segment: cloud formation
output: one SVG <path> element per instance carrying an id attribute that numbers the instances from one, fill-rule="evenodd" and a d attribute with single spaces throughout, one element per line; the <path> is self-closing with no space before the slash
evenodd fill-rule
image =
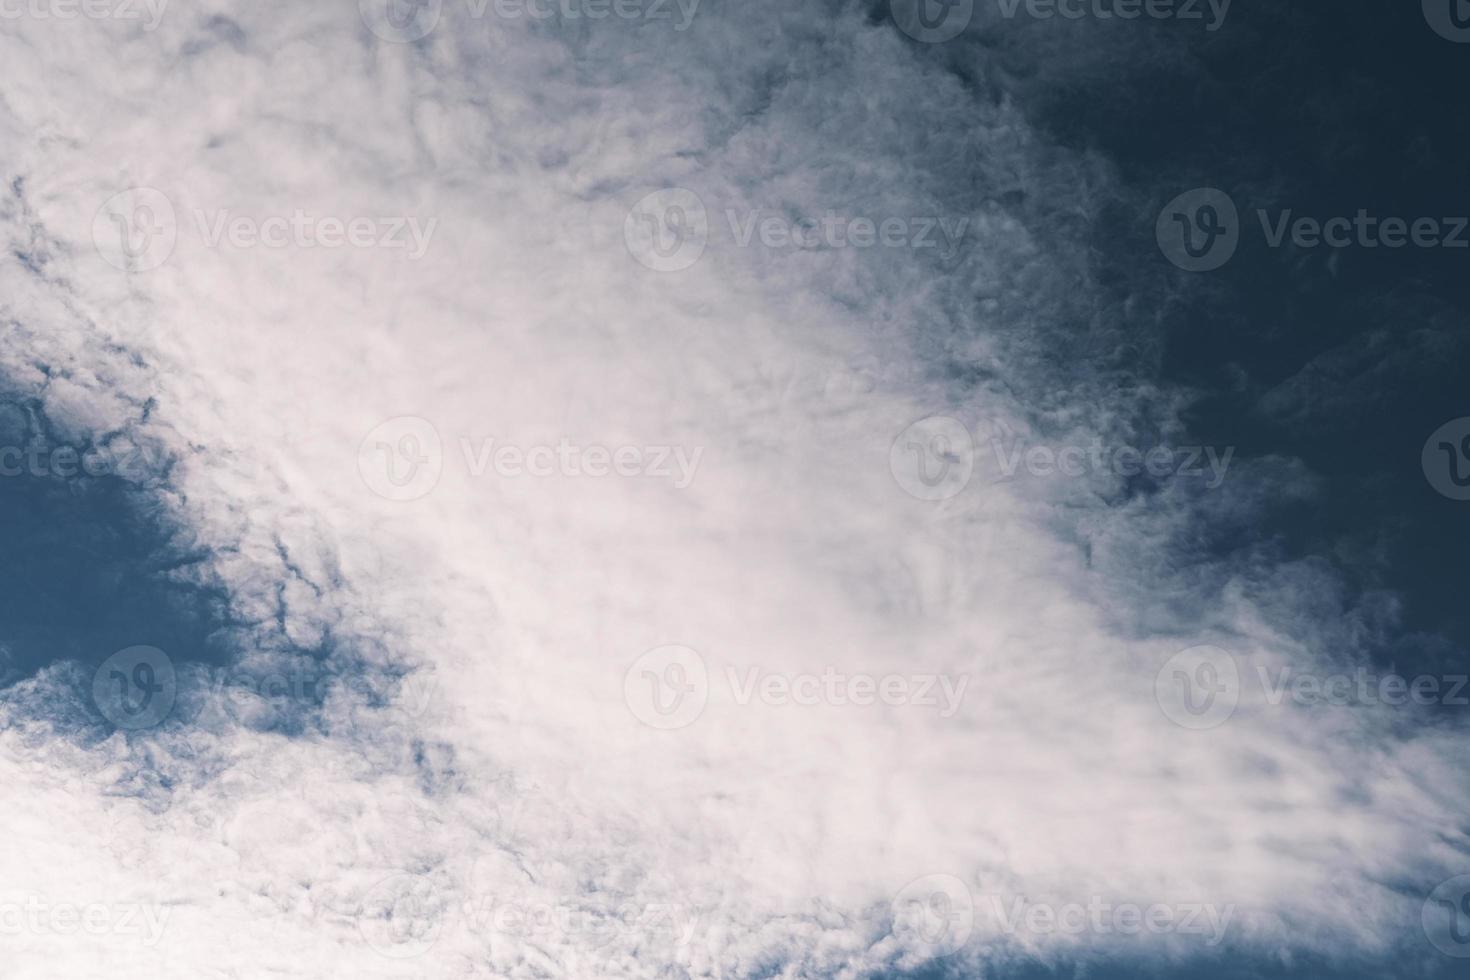
<path id="1" fill-rule="evenodd" d="M 66 655 L 6 691 L 1 760 L 24 844 L 0 860 L 14 902 L 102 904 L 109 928 L 68 932 L 25 916 L 7 958 L 20 974 L 204 975 L 857 977 L 944 967 L 984 975 L 1058 963 L 1430 959 L 1419 921 L 1429 889 L 1464 870 L 1463 724 L 1414 705 L 1273 703 L 1259 672 L 1350 670 L 1392 623 L 1346 601 L 1332 571 L 1255 548 L 1220 559 L 1189 544 L 1249 520 L 1276 491 L 1312 492 L 1292 459 L 1236 461 L 1215 486 L 1094 469 L 1006 478 L 992 445 L 1186 446 L 1189 399 L 1122 354 L 1079 367 L 1079 351 L 1117 351 L 1134 340 L 1098 279 L 1085 231 L 1124 192 L 1109 160 L 1060 145 L 1031 120 L 1031 85 L 1005 69 L 1017 57 L 1057 66 L 1086 42 L 1096 61 L 1128 57 L 1138 41 L 1034 23 L 1008 37 L 1008 59 L 968 41 L 942 57 L 863 4 L 669 5 L 670 16 L 519 18 L 449 0 L 414 13 L 379 5 L 204 2 L 167 8 L 154 27 L 121 18 L 3 21 L 5 383 L 71 441 L 155 442 L 169 465 L 136 498 L 195 558 L 176 578 L 220 602 L 207 657 L 178 653 L 181 707 L 155 730 L 112 732 L 91 713 L 88 670 Z M 1205 644 L 1224 650 L 1239 671 L 1231 717 L 1207 729 L 1170 718 L 1172 657 Z M 973 464 L 961 489 L 920 500 L 896 439 L 931 415 L 954 420 L 945 454 L 920 429 L 915 465 Z M 515 475 L 475 464 L 488 440 L 502 448 L 581 446 L 578 467 Z M 620 448 L 700 461 L 678 481 L 620 472 Z M 648 724 L 683 706 L 664 681 L 700 688 L 701 710 L 680 725 Z M 138 932 L 116 926 L 121 905 L 138 906 Z M 691 263 L 676 223 L 702 240 Z M 96 661 L 143 639 L 119 634 Z"/>

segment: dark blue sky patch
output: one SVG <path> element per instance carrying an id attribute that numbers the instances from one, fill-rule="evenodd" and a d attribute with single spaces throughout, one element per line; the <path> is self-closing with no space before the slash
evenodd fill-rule
<path id="1" fill-rule="evenodd" d="M 12 402 L 0 406 L 0 532 L 11 556 L 0 571 L 0 642 L 5 652 L 0 667 L 0 683 L 9 684 L 59 660 L 95 666 L 122 648 L 142 644 L 160 647 L 176 660 L 221 664 L 227 654 L 212 638 L 226 624 L 227 599 L 222 585 L 208 585 L 207 554 L 189 544 L 150 485 L 166 474 L 158 451 L 110 450 L 104 440 L 77 443 L 59 439 L 36 406 Z"/>
<path id="2" fill-rule="evenodd" d="M 332 561 L 318 562 L 329 579 L 318 582 L 279 544 L 273 578 L 250 580 L 273 600 L 242 602 L 215 570 L 215 562 L 234 546 L 205 546 L 179 516 L 168 452 L 145 436 L 145 421 L 130 431 L 81 436 L 48 420 L 39 400 L 14 391 L 0 401 L 0 536 L 12 555 L 0 572 L 0 694 L 14 719 L 33 731 L 71 733 L 90 741 L 122 733 L 143 736 L 137 777 L 154 797 L 204 765 L 211 739 L 238 727 L 298 737 L 314 733 L 356 740 L 392 712 L 395 692 L 408 669 L 400 655 L 372 636 L 331 624 L 331 591 L 342 586 Z M 308 647 L 292 641 L 282 594 L 290 579 L 305 581 L 324 603 L 326 620 Z M 452 759 L 437 748 L 403 762 L 437 787 L 454 781 Z M 345 728 L 322 717 L 323 704 L 332 697 L 355 706 L 353 725 Z M 242 619 L 239 608 L 276 610 L 256 619 Z"/>
<path id="3" fill-rule="evenodd" d="M 1041 344 L 1034 380 L 1051 380 L 1071 398 L 1091 389 L 1133 416 L 1140 433 L 1167 414 L 1142 398 L 1152 385 L 1189 394 L 1187 442 L 1236 448 L 1236 473 L 1252 459 L 1297 458 L 1316 479 L 1311 500 L 1285 494 L 1276 506 L 1205 504 L 1199 520 L 1180 528 L 1174 551 L 1178 560 L 1256 564 L 1269 552 L 1274 560 L 1323 559 L 1370 605 L 1392 592 L 1402 633 L 1372 652 L 1378 663 L 1425 670 L 1463 669 L 1470 658 L 1470 609 L 1460 552 L 1470 537 L 1470 504 L 1441 496 L 1426 481 L 1419 454 L 1429 434 L 1452 419 L 1470 416 L 1463 375 L 1470 355 L 1470 247 L 1303 247 L 1270 243 L 1261 219 L 1348 217 L 1435 219 L 1446 238 L 1470 211 L 1470 119 L 1451 98 L 1470 70 L 1470 52 L 1431 31 L 1420 5 L 1347 0 L 1330 4 L 1234 4 L 1219 31 L 1175 21 L 990 20 L 948 44 L 913 45 L 914 56 L 972 75 L 1001 74 L 1045 139 L 1106 161 L 1114 179 L 1096 195 L 1087 239 L 1087 275 L 1102 298 L 1074 310 L 1061 300 L 1043 329 L 1067 342 Z M 1169 199 L 1198 187 L 1220 187 L 1239 209 L 1240 245 L 1232 260 L 1212 272 L 1184 272 L 1165 259 L 1154 226 Z M 1053 212 L 1072 192 L 1040 171 L 1004 203 L 1048 249 L 1062 255 L 1078 233 Z M 1025 404 L 1046 407 L 1021 377 L 1007 379 Z M 972 317 L 994 299 L 977 295 Z"/>

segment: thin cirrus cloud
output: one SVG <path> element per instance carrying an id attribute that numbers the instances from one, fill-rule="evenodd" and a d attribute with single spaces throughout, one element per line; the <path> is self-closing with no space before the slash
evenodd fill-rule
<path id="1" fill-rule="evenodd" d="M 76 445 L 151 440 L 164 464 L 150 478 L 77 485 L 49 476 L 3 487 L 19 501 L 46 496 L 58 548 L 75 544 L 74 496 L 102 498 L 97 523 L 143 522 L 133 550 L 106 554 L 111 579 L 152 581 L 135 615 L 35 635 L 6 695 L 3 763 L 24 845 L 0 859 L 10 903 L 95 904 L 139 927 L 6 935 L 18 975 L 140 974 L 716 976 L 1015 975 L 1085 963 L 1100 969 L 1366 968 L 1394 957 L 1433 962 L 1419 922 L 1431 890 L 1464 867 L 1461 725 L 1380 703 L 1331 712 L 1272 702 L 1259 670 L 1350 668 L 1374 622 L 1344 607 L 1334 574 L 1308 562 L 1216 560 L 1180 546 L 1181 528 L 1226 529 L 1258 512 L 1273 488 L 1310 497 L 1313 481 L 1290 458 L 1231 460 L 1211 480 L 1165 477 L 1146 487 L 1108 462 L 1073 476 L 1008 455 L 1017 447 L 1188 445 L 1184 391 L 1072 365 L 1067 325 L 1090 322 L 1089 345 L 1127 333 L 1097 287 L 1081 230 L 1122 181 L 1108 162 L 1050 141 L 1001 73 L 964 75 L 861 4 L 701 4 L 686 18 L 512 19 L 445 2 L 431 27 L 343 3 L 170 6 L 158 20 L 5 21 L 6 385 L 19 422 Z M 154 728 L 113 731 L 87 698 L 96 664 L 133 645 L 173 646 L 180 707 Z M 1167 711 L 1171 657 L 1207 644 L 1229 652 L 1243 679 L 1229 718 L 1193 728 Z M 970 478 L 925 500 L 894 441 L 945 432 Z M 693 261 L 646 237 L 641 214 L 673 189 L 705 241 Z M 1150 929 L 1037 925 L 1088 904 L 1162 909 Z M 129 256 L 108 236 L 115 200 L 168 232 Z M 643 671 L 698 688 L 689 716 L 670 719 Z M 224 667 L 244 686 L 306 674 L 311 688 L 221 694 Z M 895 703 L 861 704 L 852 677 L 891 680 Z M 789 244 L 835 215 L 843 237 L 808 249 Z M 1039 60 L 1086 37 L 1031 29 Z M 800 677 L 841 691 L 796 704 L 782 686 Z M 861 245 L 859 219 L 892 229 L 892 244 Z"/>

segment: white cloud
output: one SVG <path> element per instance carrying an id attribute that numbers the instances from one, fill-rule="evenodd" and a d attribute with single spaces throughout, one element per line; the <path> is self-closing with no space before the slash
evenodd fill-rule
<path id="1" fill-rule="evenodd" d="M 693 976 L 839 975 L 919 965 L 927 950 L 912 934 L 889 935 L 889 903 L 912 880 L 945 873 L 983 897 L 1237 905 L 1227 945 L 1372 955 L 1407 933 L 1419 904 L 1388 885 L 1396 872 L 1431 884 L 1458 871 L 1460 794 L 1445 772 L 1465 743 L 1456 731 L 1401 737 L 1387 711 L 1268 711 L 1247 700 L 1227 726 L 1196 733 L 1172 725 L 1153 700 L 1154 673 L 1179 649 L 1216 642 L 1247 662 L 1314 661 L 1313 580 L 1296 607 L 1263 609 L 1244 587 L 1212 596 L 1209 575 L 1177 583 L 1167 610 L 1128 592 L 1167 560 L 1167 529 L 1207 512 L 1189 493 L 1160 496 L 1155 513 L 1106 508 L 1089 483 L 1062 479 L 992 484 L 985 467 L 949 501 L 914 500 L 889 473 L 891 442 L 917 418 L 944 413 L 984 440 L 991 422 L 1113 436 L 1127 429 L 1128 396 L 1067 389 L 1063 323 L 1091 307 L 1084 254 L 1056 227 L 1029 227 L 1001 202 L 1010 191 L 1046 196 L 1054 215 L 1089 215 L 1107 167 L 1048 146 L 1009 100 L 975 94 L 892 30 L 840 5 L 701 7 L 688 31 L 627 19 L 570 27 L 470 18 L 453 2 L 420 44 L 383 43 L 344 4 L 217 4 L 171 9 L 152 33 L 109 22 L 5 22 L 4 165 L 26 194 L 7 203 L 7 234 L 44 240 L 48 279 L 6 262 L 8 373 L 39 385 L 38 362 L 73 372 L 45 388 L 46 410 L 81 427 L 156 434 L 179 456 L 165 501 L 216 559 L 249 649 L 334 641 L 374 667 L 417 665 L 434 684 L 424 711 L 371 707 L 351 691 L 327 701 L 320 733 L 291 738 L 233 723 L 85 748 L 7 729 L 3 762 L 27 845 L 0 858 L 0 879 L 59 901 L 153 901 L 171 910 L 162 941 L 28 937 L 13 954 L 17 972 L 189 975 L 275 969 L 286 975 L 660 975 L 666 958 Z M 961 711 L 738 703 L 718 680 L 728 666 L 783 672 L 941 673 L 971 678 Z M 680 446 L 705 452 L 688 488 L 641 479 L 473 476 L 457 447 L 489 438 L 520 445 Z M 210 247 L 190 216 L 223 209 L 259 220 L 292 212 L 439 222 L 421 259 L 396 250 Z M 913 248 L 764 249 L 731 239 L 724 213 L 969 219 L 957 256 Z M 624 675 L 641 653 L 669 643 L 696 649 L 716 679 L 701 717 L 675 732 L 648 728 L 623 703 Z M 689 188 L 714 217 L 704 255 L 682 273 L 648 271 L 625 250 L 625 217 L 637 200 L 669 184 Z M 178 242 L 160 268 L 128 276 L 92 248 L 95 209 L 132 186 L 157 188 L 175 209 Z M 429 420 L 445 446 L 439 483 L 417 500 L 384 500 L 361 480 L 358 448 L 379 423 L 405 415 Z M 962 956 L 1198 952 L 1193 936 L 1007 935 L 982 915 Z M 1117 544 L 1105 577 L 1088 567 L 1077 530 Z M 109 788 L 172 778 L 140 799 Z M 239 31 L 206 27 L 206 9 L 231 17 Z M 948 376 L 962 362 L 989 382 Z"/>

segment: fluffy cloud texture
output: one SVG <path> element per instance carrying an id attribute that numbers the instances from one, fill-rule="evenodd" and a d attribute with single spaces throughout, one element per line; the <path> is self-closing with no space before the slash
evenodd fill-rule
<path id="1" fill-rule="evenodd" d="M 915 44 L 878 9 L 838 2 L 667 5 L 669 15 L 539 20 L 446 0 L 431 31 L 373 5 L 201 2 L 167 7 L 154 30 L 120 18 L 3 20 L 3 366 L 15 400 L 69 438 L 148 443 L 163 462 L 130 497 L 189 559 L 169 574 L 219 603 L 209 657 L 177 655 L 187 711 L 144 733 L 115 732 L 84 719 L 91 674 L 62 658 L 6 690 L 0 758 L 12 822 L 0 902 L 138 907 L 137 930 L 22 927 L 3 937 L 8 975 L 854 977 L 940 970 L 999 977 L 1028 964 L 1428 960 L 1419 917 L 1430 888 L 1465 870 L 1463 727 L 1416 707 L 1273 704 L 1259 673 L 1352 671 L 1392 623 L 1346 601 L 1331 572 L 1269 555 L 1209 560 L 1186 543 L 1247 521 L 1278 491 L 1310 494 L 1310 478 L 1286 459 L 1234 460 L 1220 480 L 1175 478 L 1141 489 L 1109 464 L 1072 475 L 1009 455 L 1018 447 L 1187 445 L 1186 394 L 1150 380 L 1146 359 L 1082 360 L 1140 340 L 1095 284 L 1085 228 L 1124 195 L 1108 161 L 1055 145 L 1027 119 L 1027 81 L 1000 68 L 1029 53 L 1043 66 L 1090 45 L 1091 59 L 1129 57 L 1136 41 L 1032 23 L 1003 53 Z M 1161 708 L 1155 679 L 1177 653 L 1207 643 L 1233 654 L 1243 678 L 1234 715 L 1207 730 L 1180 726 Z M 973 476 L 958 495 L 924 501 L 895 479 L 894 443 L 917 419 L 952 417 L 974 441 Z M 742 692 L 768 674 L 933 679 L 934 704 L 778 703 Z M 1209 909 L 1220 931 L 1016 928 L 1014 910 L 1094 903 Z M 709 239 L 696 262 L 669 272 L 638 232 L 647 196 L 673 188 L 704 207 Z M 694 651 L 708 704 L 681 728 L 648 724 L 646 652 L 674 645 Z M 505 472 L 496 450 L 562 446 L 638 449 L 637 475 Z M 111 213 L 136 216 L 140 200 L 176 241 L 118 264 Z M 778 230 L 819 225 L 893 224 L 896 244 L 786 245 Z M 311 691 L 221 692 L 224 668 L 247 680 L 306 673 Z M 939 892 L 967 911 L 943 940 L 922 928 Z M 437 477 L 431 488 L 383 479 L 420 449 Z M 310 248 L 326 218 L 361 231 L 359 244 Z"/>

